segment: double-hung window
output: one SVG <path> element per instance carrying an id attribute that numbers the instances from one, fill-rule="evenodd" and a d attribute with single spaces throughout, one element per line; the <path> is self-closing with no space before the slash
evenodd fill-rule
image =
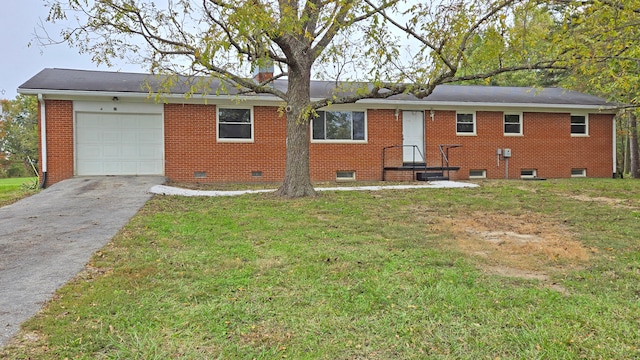
<path id="1" fill-rule="evenodd" d="M 476 114 L 473 112 L 458 112 L 456 115 L 456 135 L 476 135 Z"/>
<path id="2" fill-rule="evenodd" d="M 512 114 L 504 113 L 504 135 L 522 135 L 523 131 L 522 130 L 522 114 L 517 113 Z"/>
<path id="3" fill-rule="evenodd" d="M 366 119 L 365 112 L 361 111 L 317 111 L 318 116 L 312 120 L 312 139 L 319 141 L 366 141 Z"/>
<path id="4" fill-rule="evenodd" d="M 571 136 L 584 136 L 588 135 L 588 119 L 586 115 L 577 115 L 571 114 Z"/>
<path id="5" fill-rule="evenodd" d="M 251 108 L 232 108 L 218 107 L 217 115 L 217 137 L 219 141 L 230 141 L 249 142 L 253 141 L 253 116 Z"/>

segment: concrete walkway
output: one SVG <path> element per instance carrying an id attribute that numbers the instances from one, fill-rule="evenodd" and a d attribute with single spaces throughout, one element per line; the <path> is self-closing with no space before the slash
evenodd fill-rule
<path id="1" fill-rule="evenodd" d="M 17 332 L 21 323 L 36 314 L 45 302 L 51 298 L 55 290 L 67 282 L 83 269 L 93 253 L 107 244 L 152 195 L 148 190 L 155 185 L 161 184 L 166 180 L 162 177 L 81 177 L 62 181 L 32 196 L 0 209 L 0 347 L 4 346 Z"/>
<path id="2" fill-rule="evenodd" d="M 469 188 L 478 187 L 479 185 L 471 183 L 458 182 L 454 181 L 434 181 L 419 185 L 392 185 L 370 186 L 349 186 L 337 187 L 315 188 L 316 191 L 369 191 L 390 190 L 394 189 L 398 190 L 409 189 L 442 188 Z M 151 187 L 150 192 L 163 195 L 173 195 L 193 197 L 198 196 L 216 197 L 223 196 L 237 196 L 246 194 L 265 193 L 275 192 L 275 189 L 259 190 L 239 190 L 227 191 L 205 190 L 196 190 L 186 189 L 162 185 L 158 185 Z"/>

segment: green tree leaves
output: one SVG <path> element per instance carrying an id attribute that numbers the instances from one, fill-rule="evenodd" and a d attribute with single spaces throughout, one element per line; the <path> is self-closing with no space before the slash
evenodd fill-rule
<path id="1" fill-rule="evenodd" d="M 33 176 L 30 164 L 33 161 L 37 161 L 38 157 L 37 108 L 37 98 L 30 96 L 18 95 L 15 100 L 0 100 L 2 111 L 0 115 L 0 156 L 6 167 L 4 174 L 11 177 L 18 176 Z"/>

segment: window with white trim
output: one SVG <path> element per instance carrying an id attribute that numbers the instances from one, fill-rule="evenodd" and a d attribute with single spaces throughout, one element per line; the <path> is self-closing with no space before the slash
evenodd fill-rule
<path id="1" fill-rule="evenodd" d="M 504 135 L 522 135 L 522 113 L 504 113 Z"/>
<path id="2" fill-rule="evenodd" d="M 575 168 L 571 169 L 571 177 L 586 177 L 586 169 L 582 168 Z"/>
<path id="3" fill-rule="evenodd" d="M 537 170 L 535 169 L 522 169 L 521 172 L 521 178 L 524 179 L 530 179 L 537 178 Z"/>
<path id="4" fill-rule="evenodd" d="M 312 120 L 312 139 L 318 141 L 366 141 L 366 119 L 365 112 L 361 111 L 317 111 L 318 116 Z"/>
<path id="5" fill-rule="evenodd" d="M 475 112 L 465 113 L 459 111 L 456 115 L 456 135 L 476 135 L 476 116 Z"/>
<path id="6" fill-rule="evenodd" d="M 581 136 L 588 135 L 588 117 L 585 115 L 581 115 L 571 114 L 571 136 Z"/>
<path id="7" fill-rule="evenodd" d="M 356 172 L 354 171 L 336 171 L 336 181 L 355 181 L 356 179 Z"/>
<path id="8" fill-rule="evenodd" d="M 253 112 L 251 108 L 234 108 L 218 107 L 217 112 L 217 138 L 221 141 L 253 141 Z"/>
<path id="9" fill-rule="evenodd" d="M 472 169 L 470 170 L 469 171 L 469 179 L 485 179 L 486 177 L 486 170 L 482 169 Z"/>

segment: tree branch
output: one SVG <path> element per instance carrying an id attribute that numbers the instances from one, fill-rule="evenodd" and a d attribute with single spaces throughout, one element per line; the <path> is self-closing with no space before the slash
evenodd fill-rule
<path id="1" fill-rule="evenodd" d="M 384 10 L 397 4 L 400 0 L 396 0 L 384 1 L 382 6 L 378 7 L 373 6 L 370 2 L 370 0 L 365 0 L 365 2 L 374 9 L 347 21 L 347 16 L 352 7 L 351 2 L 347 2 L 348 6 L 342 6 L 336 15 L 332 17 L 332 20 L 324 33 L 323 37 L 313 46 L 312 50 L 314 54 L 314 59 L 318 57 L 321 52 L 330 44 L 333 39 L 342 29 L 367 19 L 379 13 L 380 10 Z"/>

